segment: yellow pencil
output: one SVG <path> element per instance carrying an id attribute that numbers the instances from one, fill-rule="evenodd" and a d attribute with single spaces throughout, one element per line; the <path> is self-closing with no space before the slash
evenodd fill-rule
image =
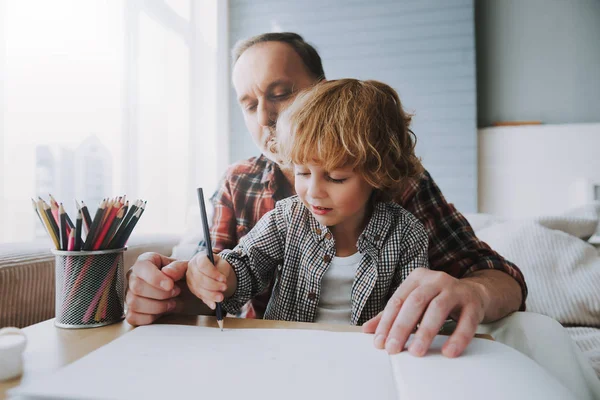
<path id="1" fill-rule="evenodd" d="M 54 233 L 46 212 L 45 211 L 43 205 L 43 200 L 39 200 L 37 203 L 37 207 L 38 211 L 39 214 L 42 219 L 48 233 L 51 239 L 54 243 L 57 250 L 60 250 L 60 246 L 58 238 Z"/>

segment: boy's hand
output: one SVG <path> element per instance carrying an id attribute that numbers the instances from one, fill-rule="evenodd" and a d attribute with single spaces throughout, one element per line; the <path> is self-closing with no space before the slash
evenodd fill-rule
<path id="1" fill-rule="evenodd" d="M 186 276 L 186 280 L 190 291 L 212 309 L 216 309 L 216 302 L 220 302 L 224 300 L 228 291 L 228 276 L 233 275 L 231 266 L 217 255 L 214 255 L 215 262 L 219 269 L 213 265 L 205 253 L 199 253 L 189 261 Z"/>

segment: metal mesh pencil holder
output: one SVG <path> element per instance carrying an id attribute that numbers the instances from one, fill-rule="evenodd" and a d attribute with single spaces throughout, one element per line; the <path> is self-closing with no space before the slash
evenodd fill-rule
<path id="1" fill-rule="evenodd" d="M 56 295 L 55 310 L 56 314 L 55 325 L 62 328 L 83 328 L 103 326 L 121 321 L 124 317 L 125 278 L 124 273 L 124 252 L 126 248 L 95 251 L 69 251 L 51 250 L 55 257 L 55 279 Z"/>

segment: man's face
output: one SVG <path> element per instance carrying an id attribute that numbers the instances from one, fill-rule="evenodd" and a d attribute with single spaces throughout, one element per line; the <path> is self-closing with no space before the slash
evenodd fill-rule
<path id="1" fill-rule="evenodd" d="M 237 98 L 243 113 L 246 127 L 251 134 L 254 141 L 264 155 L 273 161 L 277 162 L 276 154 L 272 153 L 275 140 L 275 128 L 278 116 L 291 102 L 298 92 L 310 86 L 315 83 L 315 79 L 310 75 L 301 58 L 288 44 L 279 42 L 263 42 L 255 45 L 245 51 L 235 64 L 233 71 L 233 84 L 237 94 Z"/>

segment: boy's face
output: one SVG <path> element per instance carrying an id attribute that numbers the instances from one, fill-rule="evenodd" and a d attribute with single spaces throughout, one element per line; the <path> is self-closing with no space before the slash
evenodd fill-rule
<path id="1" fill-rule="evenodd" d="M 298 92 L 314 84 L 315 80 L 308 72 L 301 58 L 288 44 L 279 42 L 266 42 L 257 44 L 246 50 L 237 61 L 233 70 L 233 84 L 237 94 L 238 102 L 243 112 L 246 127 L 251 134 L 254 141 L 264 155 L 277 163 L 276 155 L 269 149 L 275 137 L 275 129 L 278 116 L 291 102 Z"/>
<path id="2" fill-rule="evenodd" d="M 367 209 L 367 204 L 373 189 L 361 176 L 349 168 L 338 169 L 333 171 L 326 171 L 316 164 L 294 165 L 296 193 L 320 224 L 330 227 L 335 227 L 334 233 L 343 231 L 351 234 L 362 231 Z"/>

